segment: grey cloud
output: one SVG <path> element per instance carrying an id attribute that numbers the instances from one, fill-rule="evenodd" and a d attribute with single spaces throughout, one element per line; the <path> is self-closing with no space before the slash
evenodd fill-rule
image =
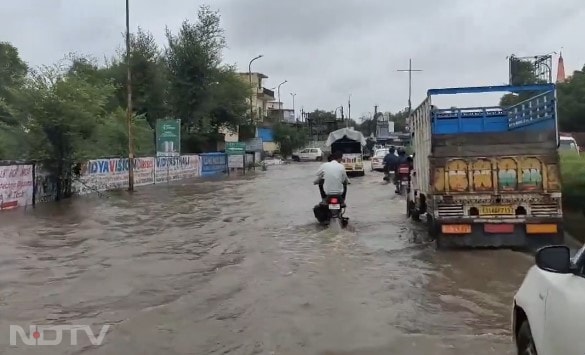
<path id="1" fill-rule="evenodd" d="M 399 1 L 383 0 L 209 0 L 209 5 L 220 10 L 229 46 L 225 54 L 226 63 L 236 63 L 240 70 L 247 71 L 248 60 L 260 53 L 266 56 L 254 64 L 253 70 L 263 72 L 269 76 L 265 86 L 271 88 L 287 78 L 288 83 L 282 86 L 281 95 L 287 106 L 292 104 L 289 92 L 297 92 L 296 107 L 332 109 L 347 102 L 348 95 L 352 93 L 352 117 L 372 111 L 374 103 L 380 105 L 381 110 L 397 110 L 407 106 L 407 74 L 395 71 L 406 67 L 410 56 L 415 66 L 425 70 L 413 76 L 413 105 L 418 104 L 429 87 L 501 84 L 507 80 L 506 56 L 511 54 L 526 55 L 549 53 L 562 47 L 568 72 L 581 68 L 585 62 L 585 48 L 582 44 L 585 23 L 579 20 L 585 13 L 583 0 L 552 1 L 548 0 L 444 0 L 440 1 L 422 0 Z M 124 27 L 124 2 L 120 0 L 20 0 L 0 2 L 0 39 L 12 42 L 19 47 L 24 58 L 33 65 L 54 62 L 72 50 L 99 58 L 112 55 L 121 44 Z M 201 1 L 185 0 L 131 0 L 133 29 L 139 26 L 153 33 L 161 45 L 165 44 L 164 33 L 165 24 L 175 31 L 184 18 L 194 19 Z"/>

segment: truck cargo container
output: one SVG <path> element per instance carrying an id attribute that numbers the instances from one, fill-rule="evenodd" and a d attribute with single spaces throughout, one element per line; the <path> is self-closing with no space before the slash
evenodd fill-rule
<path id="1" fill-rule="evenodd" d="M 343 128 L 338 130 L 331 132 L 326 142 L 326 146 L 330 147 L 332 152 L 342 152 L 343 154 L 342 162 L 349 176 L 364 176 L 365 172 L 363 154 L 363 150 L 367 143 L 362 133 L 351 128 Z"/>
<path id="2" fill-rule="evenodd" d="M 563 243 L 560 169 L 558 149 L 559 143 L 556 90 L 554 83 L 538 85 L 448 88 L 428 90 L 427 97 L 413 112 L 410 118 L 413 130 L 414 168 L 412 179 L 413 185 L 407 199 L 407 214 L 415 220 L 426 213 L 429 234 L 436 238 L 437 247 L 461 246 L 478 247 L 529 247 Z M 431 98 L 436 95 L 448 95 L 487 92 L 531 93 L 535 96 L 510 107 L 478 107 L 441 109 L 432 105 Z"/>

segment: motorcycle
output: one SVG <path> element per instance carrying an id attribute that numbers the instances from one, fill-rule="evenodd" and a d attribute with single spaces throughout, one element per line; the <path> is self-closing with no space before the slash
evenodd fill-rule
<path id="1" fill-rule="evenodd" d="M 409 164 L 401 164 L 398 168 L 398 178 L 396 182 L 397 186 L 397 192 L 398 190 L 400 195 L 405 196 L 408 191 L 409 193 L 410 187 L 410 168 Z"/>
<path id="2" fill-rule="evenodd" d="M 327 196 L 324 202 L 322 202 L 316 205 L 313 210 L 316 218 L 320 224 L 325 226 L 335 224 L 333 225 L 338 225 L 342 228 L 345 228 L 348 224 L 349 218 L 344 217 L 345 209 L 345 205 L 342 200 L 341 196 Z"/>

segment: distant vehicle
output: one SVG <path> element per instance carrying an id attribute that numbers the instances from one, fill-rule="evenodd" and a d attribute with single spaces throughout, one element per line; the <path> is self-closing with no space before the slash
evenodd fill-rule
<path id="1" fill-rule="evenodd" d="M 562 152 L 573 152 L 577 154 L 579 154 L 580 149 L 575 139 L 571 136 L 560 136 L 560 142 L 559 151 Z"/>
<path id="2" fill-rule="evenodd" d="M 362 153 L 363 160 L 370 160 L 371 156 L 372 156 L 372 152 L 368 149 L 363 149 L 363 155 Z"/>
<path id="3" fill-rule="evenodd" d="M 412 112 L 414 158 L 413 187 L 408 195 L 407 214 L 416 220 L 425 212 L 429 234 L 436 239 L 437 248 L 446 248 L 451 246 L 532 248 L 547 245 L 562 244 L 564 239 L 559 155 L 557 151 L 558 123 L 556 112 L 556 87 L 553 83 L 521 86 L 499 86 L 428 89 L 427 98 Z M 539 93 L 511 107 L 495 107 L 440 109 L 432 105 L 431 98 L 437 95 L 490 92 Z"/>
<path id="4" fill-rule="evenodd" d="M 518 355 L 531 354 L 545 355 L 576 354 L 584 354 L 585 340 L 582 327 L 585 316 L 585 246 L 571 259 L 569 247 L 563 246 L 549 246 L 539 250 L 535 256 L 536 265 L 529 270 L 520 288 L 514 297 L 512 316 L 512 332 Z"/>
<path id="5" fill-rule="evenodd" d="M 371 160 L 371 170 L 374 171 L 383 171 L 384 165 L 383 160 L 385 156 L 389 153 L 389 149 L 387 148 L 382 148 L 375 150 L 375 151 Z"/>
<path id="6" fill-rule="evenodd" d="M 292 159 L 295 161 L 322 161 L 323 159 L 323 151 L 319 148 L 306 148 L 298 152 L 292 154 Z"/>
<path id="7" fill-rule="evenodd" d="M 327 146 L 331 147 L 331 152 L 341 151 L 343 154 L 342 162 L 346 169 L 348 175 L 352 175 L 365 176 L 365 171 L 363 161 L 363 150 L 367 143 L 362 133 L 351 128 L 343 128 L 330 133 L 326 143 Z"/>

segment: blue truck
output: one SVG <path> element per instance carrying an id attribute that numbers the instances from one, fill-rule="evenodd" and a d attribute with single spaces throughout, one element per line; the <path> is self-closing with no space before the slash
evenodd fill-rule
<path id="1" fill-rule="evenodd" d="M 543 245 L 563 243 L 563 235 L 560 169 L 558 150 L 559 142 L 556 90 L 555 84 L 539 84 L 535 85 L 446 88 L 428 90 L 426 99 L 414 110 L 409 119 L 412 130 L 414 154 L 414 167 L 407 202 L 407 215 L 416 221 L 425 213 L 429 235 L 435 238 L 438 249 L 456 246 L 477 247 L 510 247 L 531 248 Z M 478 107 L 439 109 L 430 100 L 437 95 L 450 95 L 489 92 L 515 93 L 529 98 L 510 107 Z"/>

